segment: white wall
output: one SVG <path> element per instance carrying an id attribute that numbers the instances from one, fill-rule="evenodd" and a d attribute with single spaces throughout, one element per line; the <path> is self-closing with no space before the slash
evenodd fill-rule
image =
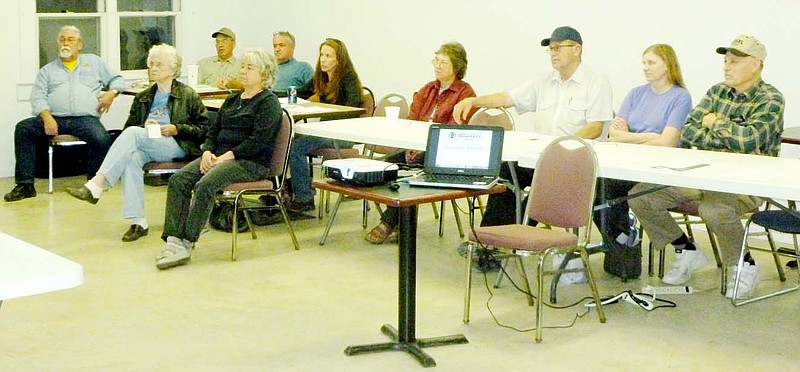
<path id="1" fill-rule="evenodd" d="M 797 55 L 796 40 L 800 27 L 792 18 L 800 14 L 800 5 L 793 0 L 775 0 L 758 3 L 747 1 L 674 0 L 667 2 L 645 2 L 629 0 L 606 2 L 587 0 L 561 1 L 511 0 L 409 0 L 398 2 L 367 0 L 326 1 L 316 0 L 299 1 L 249 0 L 229 1 L 222 6 L 199 0 L 183 0 L 183 45 L 177 45 L 187 63 L 214 53 L 211 33 L 223 25 L 232 28 L 238 35 L 237 53 L 254 46 L 271 48 L 271 33 L 276 30 L 289 30 L 297 36 L 297 57 L 315 64 L 317 48 L 325 37 L 335 37 L 346 42 L 362 82 L 373 90 L 378 97 L 391 91 L 409 96 L 433 77 L 430 61 L 435 50 L 444 42 L 456 40 L 465 45 L 469 58 L 469 67 L 466 79 L 480 95 L 507 90 L 550 68 L 548 58 L 538 42 L 558 26 L 571 25 L 580 31 L 584 40 L 584 61 L 608 75 L 613 87 L 615 109 L 630 88 L 643 83 L 639 60 L 642 50 L 653 43 L 669 43 L 676 49 L 688 87 L 696 103 L 710 85 L 722 80 L 722 58 L 713 51 L 718 46 L 727 45 L 736 35 L 744 33 L 755 35 L 769 50 L 763 79 L 779 88 L 787 98 L 786 126 L 795 126 L 800 119 L 800 107 L 793 104 L 800 100 L 799 78 L 792 65 Z M 7 78 L 0 82 L 0 98 L 6 109 L 0 112 L 0 165 L 0 176 L 13 176 L 13 129 L 16 122 L 29 115 L 29 102 L 17 99 L 18 83 L 33 79 L 19 76 L 19 43 L 13 34 L 25 20 L 20 20 L 16 2 L 7 2 L 0 18 L 11 34 L 0 42 L 8 53 L 0 70 Z M 123 97 L 115 103 L 112 113 L 102 119 L 109 128 L 121 127 L 131 99 Z M 518 126 L 530 128 L 530 116 L 518 117 Z M 798 156 L 800 150 L 787 148 L 781 156 Z"/>

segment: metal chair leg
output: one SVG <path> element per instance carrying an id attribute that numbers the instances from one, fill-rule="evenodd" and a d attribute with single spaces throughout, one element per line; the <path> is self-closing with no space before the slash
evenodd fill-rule
<path id="1" fill-rule="evenodd" d="M 440 208 L 441 212 L 439 218 L 439 229 L 438 231 L 439 237 L 443 237 L 444 233 L 443 231 L 444 217 L 445 214 L 444 211 L 445 210 L 444 201 L 441 201 Z"/>
<path id="2" fill-rule="evenodd" d="M 467 251 L 465 265 L 465 287 L 464 302 L 463 317 L 462 321 L 466 324 L 469 323 L 470 311 L 471 292 L 472 278 L 472 270 L 471 266 L 473 255 L 473 251 L 474 245 L 470 242 L 467 246 Z"/>
<path id="3" fill-rule="evenodd" d="M 52 194 L 53 190 L 53 147 L 52 145 L 48 145 L 48 193 Z"/>
<path id="4" fill-rule="evenodd" d="M 326 225 L 326 227 L 322 237 L 318 245 L 324 245 L 325 242 L 339 208 L 339 207 L 345 195 L 339 194 L 329 219 Z"/>
<path id="5" fill-rule="evenodd" d="M 527 293 L 532 294 L 531 288 L 528 280 L 522 257 L 516 257 L 518 266 L 518 268 L 523 286 Z M 526 295 L 529 307 L 534 305 L 534 298 L 530 295 Z M 541 288 L 538 288 L 537 297 L 541 303 L 541 296 L 542 292 Z M 541 287 L 541 283 L 537 283 L 537 287 Z M 539 273 L 537 273 L 538 278 Z"/>
<path id="6" fill-rule="evenodd" d="M 459 233 L 460 238 L 464 238 L 465 234 L 463 229 L 462 222 L 460 216 L 459 211 L 456 200 L 454 199 L 455 200 L 451 200 L 451 204 Z"/>

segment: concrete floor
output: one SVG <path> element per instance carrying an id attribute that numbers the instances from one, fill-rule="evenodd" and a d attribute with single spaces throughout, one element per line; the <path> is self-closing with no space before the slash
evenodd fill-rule
<path id="1" fill-rule="evenodd" d="M 66 186 L 82 184 L 81 177 L 56 179 L 56 192 L 47 195 L 45 180 L 37 180 L 38 197 L 0 206 L 0 230 L 77 262 L 85 268 L 85 283 L 74 289 L 5 301 L 0 309 L 0 371 L 105 371 L 130 370 L 199 371 L 235 370 L 258 371 L 406 371 L 423 369 L 411 356 L 396 352 L 347 357 L 342 351 L 349 345 L 387 341 L 378 329 L 385 323 L 397 324 L 397 248 L 392 245 L 375 246 L 364 241 L 360 220 L 360 202 L 345 203 L 325 246 L 317 245 L 326 220 L 309 219 L 293 222 L 302 248 L 295 252 L 282 224 L 258 228 L 258 240 L 242 234 L 238 261 L 229 261 L 230 235 L 214 230 L 202 237 L 189 265 L 165 271 L 157 271 L 153 260 L 164 244 L 159 238 L 162 229 L 166 187 L 147 187 L 145 196 L 151 234 L 131 244 L 120 240 L 128 226 L 121 218 L 121 187 L 106 192 L 96 206 L 75 200 L 63 191 Z M 533 331 L 522 333 L 496 325 L 487 308 L 488 293 L 481 276 L 475 276 L 471 324 L 461 322 L 463 295 L 463 259 L 454 252 L 460 240 L 448 208 L 445 237 L 438 237 L 431 208 L 420 208 L 417 284 L 417 338 L 464 333 L 470 344 L 425 349 L 436 360 L 439 371 L 477 371 L 584 370 L 607 371 L 676 370 L 797 370 L 797 336 L 800 329 L 800 294 L 794 293 L 736 309 L 719 293 L 718 270 L 711 265 L 696 274 L 690 283 L 698 293 L 671 297 L 678 307 L 648 312 L 625 302 L 605 307 L 608 321 L 600 325 L 593 310 L 568 329 L 544 329 L 544 342 L 535 344 Z M 533 310 L 506 280 L 496 292 L 490 307 L 501 323 L 520 328 L 533 328 Z M 625 284 L 603 272 L 601 255 L 591 258 L 601 294 L 609 295 L 650 284 L 660 285 L 659 280 L 646 277 Z M 546 326 L 567 325 L 586 309 L 580 306 L 564 310 L 545 309 Z M 755 254 L 762 267 L 762 289 L 780 286 L 768 256 Z M 589 294 L 585 285 L 569 285 L 560 287 L 560 304 L 570 303 Z M 13 178 L 0 179 L 2 194 L 13 188 Z M 791 282 L 797 281 L 796 271 L 789 272 Z M 374 210 L 369 225 L 378 221 Z M 707 241 L 700 241 L 702 249 L 709 249 Z"/>

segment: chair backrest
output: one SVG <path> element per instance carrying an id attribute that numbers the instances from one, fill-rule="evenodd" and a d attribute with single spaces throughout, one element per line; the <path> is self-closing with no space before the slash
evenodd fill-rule
<path id="1" fill-rule="evenodd" d="M 386 116 L 385 109 L 388 106 L 395 106 L 400 108 L 398 118 L 403 119 L 408 116 L 410 108 L 408 102 L 405 97 L 399 94 L 395 93 L 389 93 L 381 98 L 378 102 L 375 109 L 373 116 L 379 116 L 381 117 Z"/>
<path id="2" fill-rule="evenodd" d="M 372 91 L 368 87 L 364 86 L 362 94 L 362 103 L 361 107 L 366 110 L 365 114 L 361 115 L 361 117 L 372 117 L 375 110 L 376 103 L 375 105 L 375 97 Z"/>
<path id="3" fill-rule="evenodd" d="M 590 225 L 593 206 L 596 181 L 597 165 L 597 159 L 594 151 L 588 143 L 578 137 L 570 136 L 564 136 L 556 139 L 544 149 L 537 163 L 531 185 L 527 211 L 528 217 L 545 224 L 555 227 L 570 228 L 585 227 Z"/>
<path id="4" fill-rule="evenodd" d="M 294 121 L 293 116 L 286 109 L 282 109 L 282 116 L 281 127 L 276 137 L 275 143 L 272 154 L 269 166 L 269 177 L 278 177 L 278 187 L 282 186 L 284 178 L 287 172 L 288 166 L 289 150 L 291 146 Z"/>
<path id="5" fill-rule="evenodd" d="M 490 108 L 481 108 L 471 117 L 468 124 L 495 126 L 503 127 L 506 130 L 514 130 L 515 128 L 514 119 L 506 109 L 502 107 L 492 107 Z"/>

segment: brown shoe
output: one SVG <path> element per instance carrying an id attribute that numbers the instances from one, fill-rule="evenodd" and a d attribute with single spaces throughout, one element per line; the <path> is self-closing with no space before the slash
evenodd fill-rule
<path id="1" fill-rule="evenodd" d="M 7 202 L 12 202 L 20 200 L 27 198 L 35 197 L 37 194 L 33 184 L 17 184 L 9 193 L 5 194 L 4 199 Z"/>
<path id="2" fill-rule="evenodd" d="M 67 187 L 67 193 L 76 198 L 96 205 L 100 198 L 95 198 L 92 194 L 90 190 L 85 186 L 79 187 Z"/>
<path id="3" fill-rule="evenodd" d="M 136 240 L 144 236 L 148 235 L 149 228 L 144 228 L 140 225 L 136 224 L 132 224 L 126 233 L 123 235 L 122 240 L 124 242 L 131 242 Z"/>

